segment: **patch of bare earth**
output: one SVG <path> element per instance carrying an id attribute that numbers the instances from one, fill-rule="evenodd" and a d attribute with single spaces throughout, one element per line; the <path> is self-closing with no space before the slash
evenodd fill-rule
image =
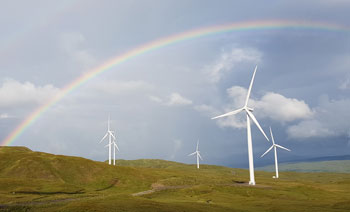
<path id="1" fill-rule="evenodd" d="M 242 187 L 240 186 L 244 187 L 248 187 L 263 188 L 272 188 L 271 186 L 267 185 L 258 184 L 254 185 L 250 185 L 248 182 L 240 181 L 233 181 L 233 184 L 224 184 L 227 186 L 235 186 Z"/>
<path id="2" fill-rule="evenodd" d="M 151 185 L 152 189 L 150 190 L 148 190 L 132 194 L 132 196 L 140 196 L 149 194 L 159 191 L 163 190 L 176 189 L 186 188 L 191 187 L 186 185 L 172 186 L 166 186 L 162 184 L 158 183 L 154 183 Z"/>

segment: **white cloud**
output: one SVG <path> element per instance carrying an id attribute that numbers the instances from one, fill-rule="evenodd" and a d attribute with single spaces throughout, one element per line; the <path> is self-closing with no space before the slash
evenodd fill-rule
<path id="1" fill-rule="evenodd" d="M 8 79 L 3 82 L 0 88 L 0 107 L 5 107 L 22 106 L 22 107 L 26 104 L 41 104 L 47 101 L 58 93 L 59 89 L 54 87 L 53 85 L 37 86 L 32 83 L 28 82 L 22 83 L 12 79 Z"/>
<path id="2" fill-rule="evenodd" d="M 227 92 L 227 93 L 230 99 L 232 104 L 236 107 L 241 107 L 245 104 L 247 93 L 247 89 L 244 88 L 239 86 L 233 86 L 225 91 Z M 251 100 L 251 97 L 250 98 Z"/>
<path id="3" fill-rule="evenodd" d="M 155 96 L 149 96 L 149 99 L 154 102 L 160 103 L 164 105 L 171 106 L 180 106 L 191 105 L 192 103 L 192 101 L 180 95 L 179 93 L 175 92 L 173 93 L 171 93 L 168 97 L 163 99 L 159 97 Z"/>
<path id="4" fill-rule="evenodd" d="M 224 127 L 231 127 L 240 129 L 245 128 L 246 128 L 247 124 L 246 119 L 246 117 L 244 113 L 240 113 L 233 116 L 229 116 L 224 118 L 217 119 L 217 122 L 219 126 Z M 227 112 L 229 112 L 228 110 Z M 221 114 L 223 114 L 222 112 Z M 220 115 L 219 113 L 218 115 Z"/>
<path id="5" fill-rule="evenodd" d="M 201 105 L 198 105 L 194 106 L 194 109 L 204 114 L 206 114 L 209 116 L 207 117 L 212 117 L 218 114 L 220 112 L 211 106 L 204 104 Z"/>
<path id="6" fill-rule="evenodd" d="M 297 138 L 302 138 L 321 137 L 325 137 L 335 135 L 335 132 L 334 132 L 329 129 L 322 123 L 316 120 L 307 120 L 301 122 L 296 125 L 294 125 L 290 126 L 287 130 L 287 132 L 290 137 Z"/>
<path id="7" fill-rule="evenodd" d="M 314 109 L 314 115 L 308 119 L 300 122 L 300 123 L 290 126 L 287 130 L 289 137 L 299 139 L 315 137 L 343 136 L 348 136 L 350 127 L 350 115 L 349 111 L 350 105 L 350 100 L 348 99 L 336 100 L 330 101 L 327 99 L 321 102 L 319 106 Z"/>
<path id="8" fill-rule="evenodd" d="M 267 92 L 259 101 L 255 101 L 255 107 L 259 112 L 259 117 L 268 117 L 274 120 L 277 120 L 283 122 L 287 122 L 296 120 L 301 119 L 305 119 L 311 117 L 313 113 L 309 107 L 304 101 L 293 98 L 288 98 L 283 96 L 283 95 L 271 92 Z"/>
<path id="9" fill-rule="evenodd" d="M 254 109 L 254 113 L 261 125 L 261 119 L 267 118 L 284 124 L 288 122 L 300 121 L 298 123 L 292 125 L 287 128 L 287 133 L 290 138 L 303 139 L 318 137 L 322 137 L 341 136 L 348 137 L 350 126 L 350 112 L 349 114 L 350 103 L 350 99 L 334 100 L 331 101 L 326 98 L 322 98 L 319 106 L 311 109 L 304 101 L 293 98 L 289 98 L 277 93 L 267 92 L 259 99 L 251 97 L 248 104 Z M 231 102 L 225 106 L 223 112 L 216 113 L 215 115 L 219 115 L 233 110 L 241 108 L 244 104 L 247 92 L 247 89 L 238 86 L 234 86 L 226 90 Z M 219 119 L 217 120 L 217 124 L 222 127 L 245 128 L 246 126 L 246 118 L 244 112 L 230 117 Z M 197 108 L 197 110 L 206 113 L 210 113 L 215 110 L 208 106 L 202 106 Z"/>
<path id="10" fill-rule="evenodd" d="M 251 96 L 248 105 L 254 109 L 254 113 L 258 119 L 264 118 L 268 118 L 282 123 L 289 122 L 302 119 L 306 119 L 312 116 L 314 114 L 309 107 L 304 101 L 292 98 L 288 98 L 278 93 L 268 92 L 259 99 L 255 99 Z M 234 86 L 226 90 L 231 102 L 224 107 L 224 112 L 219 113 L 221 114 L 240 108 L 244 105 L 247 93 L 247 89 L 239 86 Z M 218 119 L 217 123 L 223 127 L 227 127 L 242 128 L 246 127 L 246 116 L 242 113 L 236 115 L 227 117 L 227 118 Z M 220 115 L 218 113 L 215 115 Z"/>
<path id="11" fill-rule="evenodd" d="M 224 127 L 244 128 L 246 127 L 246 125 L 245 116 L 242 114 L 236 114 L 235 116 L 231 116 L 219 119 L 216 120 L 219 126 Z M 204 104 L 200 105 L 198 105 L 194 107 L 194 109 L 211 118 L 225 113 L 216 109 L 211 106 Z M 224 110 L 228 112 L 234 110 L 234 109 L 228 107 Z"/>
<path id="12" fill-rule="evenodd" d="M 7 119 L 11 117 L 12 116 L 10 116 L 6 113 L 2 113 L 4 114 L 0 114 L 0 119 Z"/>
<path id="13" fill-rule="evenodd" d="M 207 67 L 206 68 L 207 72 L 209 72 L 209 80 L 214 83 L 218 82 L 226 72 L 231 71 L 231 69 L 235 67 L 238 64 L 244 62 L 257 63 L 261 60 L 262 54 L 262 53 L 255 49 L 249 48 L 234 48 L 229 52 L 223 52 L 220 57 L 215 63 Z"/>
<path id="14" fill-rule="evenodd" d="M 70 57 L 77 62 L 84 68 L 88 68 L 93 66 L 96 64 L 96 60 L 91 54 L 88 50 L 81 47 L 86 41 L 85 37 L 80 33 L 74 32 L 70 32 L 72 33 L 65 33 L 61 35 L 60 42 L 61 47 L 68 55 Z"/>
<path id="15" fill-rule="evenodd" d="M 156 96 L 151 96 L 153 95 L 149 96 L 149 99 L 154 102 L 159 103 L 163 103 L 163 100 L 160 98 Z"/>
<path id="16" fill-rule="evenodd" d="M 178 93 L 172 93 L 169 98 L 169 102 L 168 100 L 167 105 L 171 106 L 182 105 L 187 105 L 192 104 L 192 101 L 182 96 Z"/>

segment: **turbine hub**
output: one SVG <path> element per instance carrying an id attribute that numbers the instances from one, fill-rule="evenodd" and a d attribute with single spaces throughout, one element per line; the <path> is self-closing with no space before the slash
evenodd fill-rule
<path id="1" fill-rule="evenodd" d="M 255 110 L 253 108 L 247 107 L 246 106 L 247 110 L 250 110 L 248 111 L 253 112 Z"/>

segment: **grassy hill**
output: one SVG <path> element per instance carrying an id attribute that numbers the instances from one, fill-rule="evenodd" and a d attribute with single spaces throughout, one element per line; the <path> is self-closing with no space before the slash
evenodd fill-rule
<path id="1" fill-rule="evenodd" d="M 344 173 L 350 173 L 350 160 L 336 160 L 332 161 L 310 162 L 289 163 L 285 163 L 279 164 L 279 171 L 283 171 L 304 172 L 323 172 Z M 257 170 L 268 171 L 274 171 L 275 169 L 274 165 L 270 165 L 270 166 L 261 167 L 257 168 Z"/>
<path id="2" fill-rule="evenodd" d="M 32 151 L 24 147 L 0 147 L 0 211 L 170 211 L 287 211 L 350 211 L 350 174 L 340 173 L 310 173 L 280 172 L 280 179 L 273 179 L 270 172 L 256 171 L 257 186 L 246 185 L 250 175 L 247 170 L 229 168 L 220 166 L 202 165 L 198 171 L 194 165 L 184 164 L 161 160 L 136 160 L 132 161 L 118 160 L 116 166 L 111 166 L 103 162 L 98 162 L 78 157 L 71 157 Z"/>

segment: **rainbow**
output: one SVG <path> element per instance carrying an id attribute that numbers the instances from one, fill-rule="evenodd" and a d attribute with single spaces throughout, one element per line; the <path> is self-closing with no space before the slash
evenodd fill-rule
<path id="1" fill-rule="evenodd" d="M 176 34 L 146 43 L 120 55 L 114 57 L 85 73 L 61 89 L 57 95 L 44 104 L 40 106 L 32 112 L 1 142 L 1 146 L 8 146 L 13 142 L 44 113 L 68 94 L 83 84 L 115 66 L 141 55 L 164 47 L 169 45 L 196 38 L 215 34 L 238 31 L 261 30 L 286 29 L 307 29 L 312 30 L 335 31 L 350 32 L 350 28 L 335 24 L 318 22 L 292 21 L 268 20 L 270 21 L 257 21 L 233 23 L 212 26 L 200 28 Z"/>

